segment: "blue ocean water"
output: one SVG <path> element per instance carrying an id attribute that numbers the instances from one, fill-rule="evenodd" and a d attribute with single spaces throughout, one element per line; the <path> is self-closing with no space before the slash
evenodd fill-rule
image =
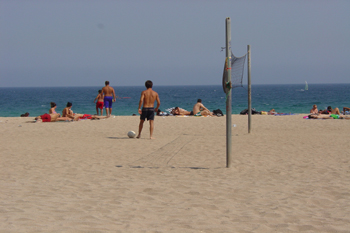
<path id="1" fill-rule="evenodd" d="M 308 113 L 313 104 L 317 104 L 319 109 L 324 109 L 328 106 L 337 107 L 340 109 L 345 106 L 350 107 L 350 84 L 309 84 L 307 92 L 304 89 L 304 84 L 294 85 L 252 85 L 252 107 L 259 111 L 268 111 L 273 108 L 278 112 L 289 113 Z M 76 113 L 96 114 L 96 109 L 93 101 L 102 87 L 64 87 L 12 88 L 0 88 L 0 117 L 16 117 L 28 111 L 32 117 L 48 113 L 51 101 L 57 104 L 56 112 L 61 112 L 68 101 L 73 103 L 72 110 Z M 159 93 L 161 104 L 161 110 L 177 106 L 185 109 L 191 111 L 198 98 L 202 99 L 202 102 L 209 110 L 220 109 L 225 113 L 226 105 L 225 100 L 226 96 L 221 85 L 211 86 L 155 86 L 152 88 Z M 145 90 L 144 86 L 124 86 L 119 87 L 114 87 L 117 95 L 119 97 L 113 106 L 113 115 L 128 115 L 137 114 L 138 105 L 141 91 Z M 247 86 L 233 89 L 232 96 L 232 113 L 237 114 L 248 107 Z"/>

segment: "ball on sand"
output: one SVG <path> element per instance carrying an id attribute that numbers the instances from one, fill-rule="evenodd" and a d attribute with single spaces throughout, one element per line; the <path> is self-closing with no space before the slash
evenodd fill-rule
<path id="1" fill-rule="evenodd" d="M 134 138 L 136 135 L 137 134 L 133 131 L 129 131 L 127 135 L 128 135 L 129 138 Z"/>

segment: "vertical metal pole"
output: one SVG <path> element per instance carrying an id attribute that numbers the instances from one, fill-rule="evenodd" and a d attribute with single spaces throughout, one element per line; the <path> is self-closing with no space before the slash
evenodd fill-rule
<path id="1" fill-rule="evenodd" d="M 228 169 L 231 165 L 232 141 L 232 133 L 231 118 L 232 106 L 231 77 L 231 34 L 230 17 L 226 18 L 226 50 L 227 72 L 227 80 L 230 86 L 229 91 L 227 95 L 226 106 L 226 158 L 227 156 L 226 166 Z"/>
<path id="2" fill-rule="evenodd" d="M 251 131 L 251 62 L 250 49 L 250 45 L 247 46 L 248 65 L 248 73 L 247 71 L 248 77 L 248 133 L 252 132 Z"/>

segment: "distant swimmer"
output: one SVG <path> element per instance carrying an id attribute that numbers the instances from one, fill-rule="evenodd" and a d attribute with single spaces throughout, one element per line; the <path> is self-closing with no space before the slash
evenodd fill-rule
<path id="1" fill-rule="evenodd" d="M 104 100 L 104 96 L 101 89 L 100 91 L 99 89 L 98 93 L 99 93 L 94 100 L 94 104 L 96 102 L 96 111 L 98 116 L 99 114 L 99 110 L 100 108 L 100 113 L 101 117 L 103 114 Z M 97 102 L 95 101 L 97 100 Z"/>
<path id="2" fill-rule="evenodd" d="M 144 83 L 147 89 L 148 90 L 142 91 L 139 103 L 138 110 L 139 114 L 141 114 L 140 119 L 139 128 L 139 132 L 137 138 L 140 138 L 143 127 L 144 122 L 146 119 L 149 121 L 150 127 L 150 139 L 153 139 L 154 122 L 154 118 L 155 112 L 157 112 L 159 108 L 160 104 L 160 101 L 158 93 L 152 90 L 153 85 L 152 81 L 148 80 Z M 157 106 L 154 110 L 154 102 L 157 101 Z M 142 105 L 142 110 L 141 108 Z"/>
<path id="3" fill-rule="evenodd" d="M 102 92 L 104 96 L 104 104 L 106 111 L 106 116 L 109 117 L 111 116 L 112 112 L 112 102 L 114 102 L 116 101 L 116 97 L 114 88 L 110 86 L 109 85 L 109 81 L 105 81 L 105 87 L 102 88 Z"/>
<path id="4" fill-rule="evenodd" d="M 194 115 L 209 116 L 207 115 L 211 116 L 214 115 L 202 104 L 202 100 L 200 99 L 198 99 L 196 104 L 194 105 L 193 110 L 194 111 L 192 111 Z"/>

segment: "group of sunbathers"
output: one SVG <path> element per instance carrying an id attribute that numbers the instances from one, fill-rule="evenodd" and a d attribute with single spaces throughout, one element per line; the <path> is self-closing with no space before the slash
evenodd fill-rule
<path id="1" fill-rule="evenodd" d="M 49 114 L 46 113 L 35 118 L 36 122 L 47 122 L 66 121 L 77 121 L 83 119 L 98 119 L 107 118 L 107 116 L 101 116 L 86 114 L 76 114 L 71 110 L 72 106 L 72 103 L 70 102 L 67 103 L 66 108 L 64 108 L 62 112 L 62 117 L 61 114 L 56 112 L 56 107 L 57 107 L 56 103 L 52 102 L 51 103 L 51 107 L 49 111 Z"/>
<path id="2" fill-rule="evenodd" d="M 331 106 L 326 107 L 328 108 L 324 110 L 318 110 L 317 105 L 313 105 L 312 109 L 310 111 L 310 115 L 308 115 L 308 118 L 313 119 L 350 119 L 350 116 L 346 116 L 345 113 L 348 112 L 349 112 L 350 108 L 346 107 L 343 108 L 343 112 L 341 112 L 345 115 L 340 114 L 339 108 L 334 108 L 333 110 Z"/>
<path id="3" fill-rule="evenodd" d="M 198 99 L 196 104 L 194 106 L 192 111 L 188 111 L 178 107 L 173 108 L 170 112 L 170 114 L 174 115 L 178 115 L 182 116 L 186 115 L 201 116 L 213 116 L 213 113 L 204 106 L 201 99 Z M 160 115 L 161 115 L 161 113 L 157 114 Z"/>

